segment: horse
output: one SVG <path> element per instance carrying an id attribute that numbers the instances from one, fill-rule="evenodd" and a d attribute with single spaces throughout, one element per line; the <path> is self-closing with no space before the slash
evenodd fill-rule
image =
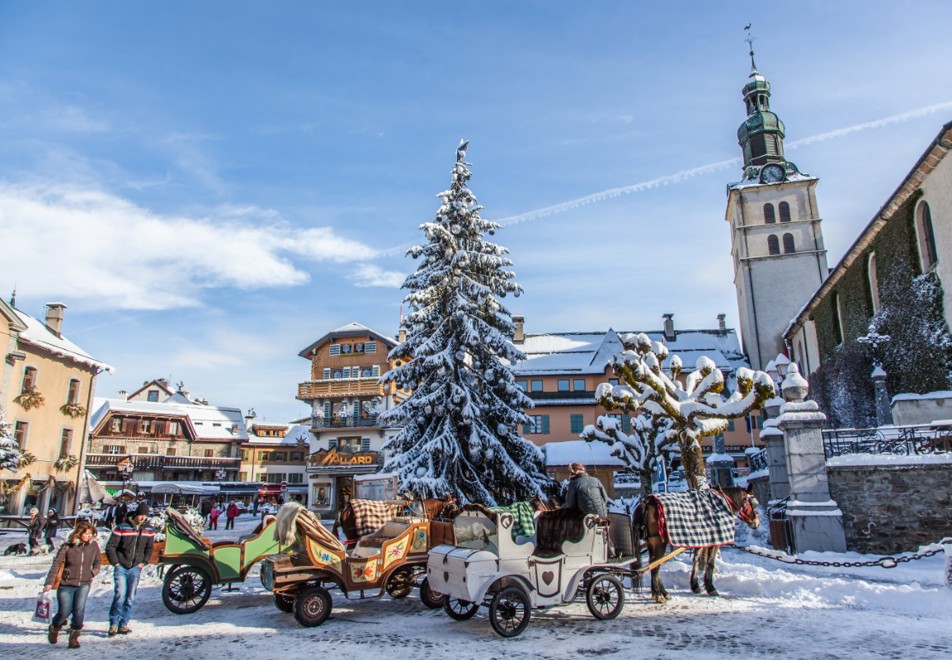
<path id="1" fill-rule="evenodd" d="M 641 501 L 635 510 L 633 520 L 633 530 L 637 547 L 644 538 L 649 552 L 649 564 L 662 559 L 669 540 L 659 532 L 658 501 L 652 495 Z M 759 503 L 749 488 L 747 490 L 737 487 L 711 490 L 723 500 L 731 512 L 752 528 L 758 527 L 760 522 L 758 510 Z M 698 577 L 703 567 L 705 592 L 714 597 L 719 595 L 713 583 L 713 576 L 719 544 L 695 548 L 690 581 L 692 592 L 701 593 Z M 659 604 L 665 603 L 669 598 L 660 578 L 660 563 L 651 569 L 651 585 L 652 599 Z M 635 566 L 640 569 L 640 559 Z"/>

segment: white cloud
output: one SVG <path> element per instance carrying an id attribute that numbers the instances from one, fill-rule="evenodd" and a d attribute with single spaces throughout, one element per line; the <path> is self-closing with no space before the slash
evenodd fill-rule
<path id="1" fill-rule="evenodd" d="M 357 268 L 355 272 L 347 277 L 354 282 L 355 286 L 362 287 L 388 287 L 397 288 L 401 287 L 406 278 L 406 274 L 398 271 L 386 271 L 373 264 L 360 264 Z"/>
<path id="2" fill-rule="evenodd" d="M 0 265 L 0 280 L 19 283 L 33 295 L 48 295 L 85 301 L 86 307 L 153 310 L 200 305 L 203 289 L 226 286 L 245 288 L 284 287 L 305 284 L 311 275 L 289 257 L 315 262 L 344 262 L 374 259 L 377 251 L 359 242 L 338 236 L 331 227 L 295 228 L 273 211 L 251 208 L 221 208 L 204 217 L 160 215 L 107 192 L 73 187 L 13 186 L 0 184 L 0 224 L 7 247 Z"/>

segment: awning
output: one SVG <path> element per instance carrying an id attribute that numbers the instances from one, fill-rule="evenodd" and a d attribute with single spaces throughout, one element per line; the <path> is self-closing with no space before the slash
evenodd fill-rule
<path id="1" fill-rule="evenodd" d="M 217 494 L 220 490 L 218 486 L 206 486 L 183 483 L 169 482 L 155 482 L 150 489 L 150 493 L 161 493 L 190 495 Z"/>

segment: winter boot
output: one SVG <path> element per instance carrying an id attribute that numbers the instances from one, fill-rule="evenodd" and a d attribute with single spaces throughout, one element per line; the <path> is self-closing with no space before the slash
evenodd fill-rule
<path id="1" fill-rule="evenodd" d="M 116 625 L 110 625 L 108 629 L 108 636 L 110 637 L 114 637 L 118 632 L 118 626 Z"/>
<path id="2" fill-rule="evenodd" d="M 68 648 L 72 649 L 76 649 L 80 648 L 79 637 L 82 631 L 75 629 L 70 629 L 69 633 L 69 637 Z"/>
<path id="3" fill-rule="evenodd" d="M 56 627 L 51 624 L 48 629 L 48 640 L 50 644 L 56 644 L 58 641 L 58 633 L 62 630 L 62 626 Z"/>

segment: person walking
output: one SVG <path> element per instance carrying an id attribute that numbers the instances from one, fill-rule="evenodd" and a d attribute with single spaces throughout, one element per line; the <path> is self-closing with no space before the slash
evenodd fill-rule
<path id="1" fill-rule="evenodd" d="M 109 614 L 109 627 L 108 634 L 111 638 L 117 634 L 125 635 L 132 631 L 128 626 L 132 616 L 133 604 L 142 568 L 148 564 L 151 558 L 154 542 L 155 531 L 147 522 L 150 507 L 142 502 L 122 525 L 117 526 L 110 537 L 105 550 L 109 562 L 114 568 L 114 595 Z"/>
<path id="2" fill-rule="evenodd" d="M 239 509 L 235 501 L 231 501 L 228 506 L 226 512 L 226 530 L 230 529 L 234 529 L 235 523 L 235 519 L 239 514 Z"/>
<path id="3" fill-rule="evenodd" d="M 32 507 L 29 512 L 30 518 L 27 525 L 28 545 L 31 552 L 41 544 L 42 533 L 44 521 L 39 515 L 39 511 L 36 507 Z"/>
<path id="4" fill-rule="evenodd" d="M 211 510 L 209 514 L 209 530 L 217 530 L 217 522 L 222 512 L 217 502 L 216 502 Z"/>
<path id="5" fill-rule="evenodd" d="M 65 623 L 70 619 L 70 626 L 68 648 L 75 649 L 80 647 L 79 638 L 84 622 L 85 607 L 92 579 L 99 573 L 101 566 L 101 550 L 96 540 L 96 527 L 88 522 L 78 522 L 75 527 L 57 553 L 45 581 L 43 592 L 55 589 L 58 609 L 48 628 L 48 642 L 55 645 Z"/>
<path id="6" fill-rule="evenodd" d="M 43 526 L 43 533 L 46 545 L 48 545 L 51 552 L 55 549 L 54 540 L 57 535 L 60 524 L 60 520 L 58 514 L 54 508 L 49 508 L 46 520 Z"/>

